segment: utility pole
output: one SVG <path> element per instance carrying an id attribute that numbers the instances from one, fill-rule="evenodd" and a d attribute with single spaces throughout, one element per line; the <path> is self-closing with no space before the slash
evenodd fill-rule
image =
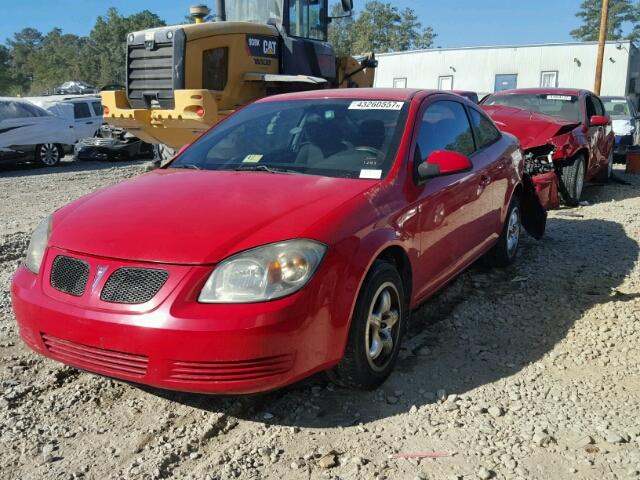
<path id="1" fill-rule="evenodd" d="M 600 96 L 601 90 L 603 69 L 604 53 L 606 42 L 608 26 L 609 0 L 602 0 L 601 20 L 600 24 L 599 43 L 596 70 L 594 93 Z"/>

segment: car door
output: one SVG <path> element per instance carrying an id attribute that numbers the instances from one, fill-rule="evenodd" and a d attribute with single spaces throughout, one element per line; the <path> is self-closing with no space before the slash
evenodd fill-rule
<path id="1" fill-rule="evenodd" d="M 93 137 L 100 126 L 100 124 L 91 109 L 88 101 L 78 101 L 73 102 L 74 110 L 74 121 L 77 140 L 84 138 Z"/>
<path id="2" fill-rule="evenodd" d="M 598 137 L 598 142 L 597 147 L 600 161 L 599 165 L 600 169 L 605 168 L 607 164 L 615 144 L 615 136 L 613 133 L 613 128 L 610 120 L 608 125 L 600 127 L 602 129 L 601 133 Z M 608 116 L 601 100 L 598 96 L 592 96 L 595 107 L 596 115 L 603 116 Z"/>
<path id="3" fill-rule="evenodd" d="M 510 166 L 513 161 L 511 154 L 505 146 L 502 135 L 495 125 L 484 112 L 471 106 L 467 106 L 474 134 L 476 149 L 471 159 L 480 177 L 478 188 L 477 208 L 480 213 L 478 220 L 484 229 L 485 241 L 484 245 L 497 239 L 502 229 L 502 211 L 511 188 Z"/>
<path id="4" fill-rule="evenodd" d="M 606 152 L 607 132 L 604 126 L 595 126 L 591 125 L 591 118 L 595 115 L 604 114 L 604 109 L 598 99 L 590 95 L 585 95 L 585 110 L 586 114 L 585 123 L 587 127 L 587 132 L 589 147 L 589 159 L 586 171 L 586 177 L 589 179 L 599 172 L 605 162 L 606 164 L 607 158 L 604 156 Z M 602 113 L 598 113 L 598 103 Z"/>
<path id="5" fill-rule="evenodd" d="M 419 222 L 418 232 L 419 240 L 419 250 L 417 278 L 417 297 L 425 297 L 444 283 L 465 264 L 483 242 L 486 235 L 486 228 L 478 219 L 482 214 L 479 198 L 482 194 L 480 171 L 474 167 L 472 171 L 433 178 L 421 184 L 417 202 Z M 412 150 L 414 171 L 435 150 L 451 150 L 471 157 L 476 150 L 470 123 L 463 104 L 445 96 L 432 96 L 422 107 L 418 117 Z"/>

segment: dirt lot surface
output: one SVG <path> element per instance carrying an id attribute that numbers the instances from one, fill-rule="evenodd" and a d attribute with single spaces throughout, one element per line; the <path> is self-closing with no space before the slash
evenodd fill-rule
<path id="1" fill-rule="evenodd" d="M 640 237 L 640 178 L 615 173 L 631 185 L 588 186 L 585 196 L 590 205 L 551 213 L 547 236 L 540 243 L 526 237 L 516 266 L 502 271 L 473 267 L 413 315 L 413 326 L 395 373 L 379 392 L 361 393 L 333 387 L 321 375 L 272 394 L 240 398 L 219 398 L 144 389 L 68 368 L 30 352 L 19 340 L 8 294 L 10 279 L 24 253 L 31 230 L 48 212 L 86 193 L 142 172 L 148 164 L 67 164 L 55 169 L 0 170 L 0 479 L 149 479 L 172 478 L 217 479 L 384 479 L 626 479 L 640 476 L 640 269 L 637 256 Z M 449 457 L 434 459 L 393 459 L 393 453 L 447 452 Z"/>

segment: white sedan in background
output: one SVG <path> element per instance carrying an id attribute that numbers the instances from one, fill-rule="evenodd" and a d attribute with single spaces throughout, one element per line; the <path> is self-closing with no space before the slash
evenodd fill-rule
<path id="1" fill-rule="evenodd" d="M 28 101 L 18 98 L 0 97 L 0 160 L 34 160 L 45 166 L 54 166 L 59 163 L 65 152 L 75 143 L 74 126 L 70 120 L 54 115 Z"/>

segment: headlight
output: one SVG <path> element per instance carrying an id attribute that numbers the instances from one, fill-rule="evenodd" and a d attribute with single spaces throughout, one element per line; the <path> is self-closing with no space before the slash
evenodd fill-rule
<path id="1" fill-rule="evenodd" d="M 272 244 L 245 251 L 221 262 L 214 270 L 200 293 L 199 301 L 203 303 L 248 303 L 272 300 L 289 295 L 303 288 L 313 276 L 326 252 L 327 246 L 314 241 L 301 239 Z"/>
<path id="2" fill-rule="evenodd" d="M 25 264 L 28 269 L 35 274 L 38 274 L 51 232 L 51 216 L 49 216 L 40 223 L 33 232 L 26 254 Z"/>

